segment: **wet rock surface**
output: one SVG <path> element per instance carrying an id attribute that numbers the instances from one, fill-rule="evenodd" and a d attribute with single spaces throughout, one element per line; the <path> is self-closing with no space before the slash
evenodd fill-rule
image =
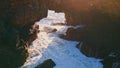
<path id="1" fill-rule="evenodd" d="M 47 60 L 46 60 L 42 63 L 36 67 L 34 68 L 53 68 L 56 64 L 51 60 L 53 59 L 49 59 Z"/>

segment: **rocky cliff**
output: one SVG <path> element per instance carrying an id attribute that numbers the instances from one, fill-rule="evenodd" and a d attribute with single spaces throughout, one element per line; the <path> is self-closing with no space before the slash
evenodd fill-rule
<path id="1" fill-rule="evenodd" d="M 47 10 L 42 0 L 28 0 L 30 1 L 24 0 L 0 0 L 0 67 L 3 68 L 16 68 L 24 63 L 27 56 L 27 53 L 26 48 L 37 36 L 36 37 L 37 27 L 38 29 L 37 24 L 34 29 L 33 27 L 35 26 L 32 26 L 35 22 L 47 16 Z M 30 29 L 33 30 L 33 33 L 30 33 Z"/>

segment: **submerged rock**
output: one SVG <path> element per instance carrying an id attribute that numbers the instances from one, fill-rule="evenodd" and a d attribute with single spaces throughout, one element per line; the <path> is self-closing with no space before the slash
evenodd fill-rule
<path id="1" fill-rule="evenodd" d="M 56 64 L 51 60 L 53 59 L 49 59 L 47 60 L 46 60 L 42 63 L 36 67 L 34 68 L 53 68 Z"/>

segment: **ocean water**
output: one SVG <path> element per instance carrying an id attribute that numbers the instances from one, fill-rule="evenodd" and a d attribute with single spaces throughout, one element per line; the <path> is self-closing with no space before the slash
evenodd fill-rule
<path id="1" fill-rule="evenodd" d="M 74 41 L 70 41 L 60 38 L 60 35 L 63 34 L 65 35 L 68 28 L 75 28 L 82 27 L 80 28 L 84 27 L 82 25 L 76 26 L 68 26 L 64 24 L 66 24 L 65 14 L 61 12 L 62 13 L 56 13 L 56 12 L 52 10 L 48 10 L 48 16 L 37 22 L 35 24 L 39 25 L 39 30 L 41 31 L 37 34 L 38 36 L 38 38 L 32 42 L 33 43 L 29 46 L 28 50 L 29 56 L 26 60 L 26 61 L 23 66 L 20 67 L 23 68 L 33 68 L 40 64 L 44 61 L 48 59 L 52 59 L 55 63 L 57 65 L 53 68 L 103 68 L 103 66 L 100 59 L 93 58 L 91 57 L 87 57 L 79 51 L 76 47 L 76 45 L 80 42 Z M 65 25 L 59 25 L 61 23 Z M 55 24 L 59 24 L 57 25 L 53 25 Z"/>

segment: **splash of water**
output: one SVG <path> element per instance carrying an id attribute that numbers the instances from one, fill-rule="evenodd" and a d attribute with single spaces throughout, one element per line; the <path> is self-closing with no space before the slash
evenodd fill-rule
<path id="1" fill-rule="evenodd" d="M 44 61 L 48 59 L 52 59 L 55 63 L 57 65 L 53 68 L 103 68 L 103 66 L 99 61 L 98 59 L 87 57 L 79 51 L 76 47 L 76 45 L 79 43 L 75 41 L 71 41 L 65 40 L 60 38 L 59 35 L 64 34 L 66 34 L 67 29 L 71 27 L 76 28 L 79 26 L 73 27 L 74 26 L 58 25 L 52 25 L 55 24 L 61 23 L 65 24 L 66 23 L 65 20 L 65 14 L 63 13 L 56 13 L 53 11 L 49 10 L 48 15 L 48 17 L 43 19 L 38 22 L 35 23 L 38 24 L 40 28 L 39 27 L 40 33 L 38 33 L 38 38 L 34 41 L 32 43 L 30 47 L 28 48 L 29 56 L 26 60 L 26 61 L 22 67 L 20 68 L 33 68 L 40 64 Z"/>

